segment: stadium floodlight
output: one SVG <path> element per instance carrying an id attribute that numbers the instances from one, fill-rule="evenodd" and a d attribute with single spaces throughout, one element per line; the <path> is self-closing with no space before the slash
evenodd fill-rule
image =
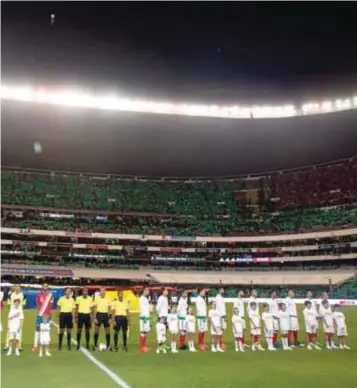
<path id="1" fill-rule="evenodd" d="M 68 90 L 54 91 L 50 89 L 26 86 L 15 86 L 1 85 L 1 99 L 23 102 L 30 102 L 71 107 L 110 110 L 145 113 L 172 115 L 194 116 L 224 118 L 239 119 L 255 119 L 292 117 L 302 115 L 314 115 L 347 110 L 353 109 L 357 109 L 357 96 L 350 98 L 338 99 L 334 101 L 325 100 L 320 102 L 310 102 L 297 107 L 291 104 L 279 105 L 230 106 L 195 104 L 189 104 L 185 103 L 177 104 L 167 101 L 152 101 L 140 99 L 131 99 L 112 95 L 104 96 L 100 96 L 83 93 L 78 92 L 74 90 Z"/>

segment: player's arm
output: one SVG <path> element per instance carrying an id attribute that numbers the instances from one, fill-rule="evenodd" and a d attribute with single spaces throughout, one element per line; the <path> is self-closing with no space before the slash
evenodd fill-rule
<path id="1" fill-rule="evenodd" d="M 128 325 L 129 327 L 130 321 L 130 315 L 129 306 L 127 303 L 126 311 L 127 315 L 127 319 Z"/>
<path id="2" fill-rule="evenodd" d="M 57 305 L 57 319 L 59 322 L 59 318 L 61 309 L 62 301 L 62 297 L 61 297 L 58 302 Z"/>
<path id="3" fill-rule="evenodd" d="M 75 321 L 78 322 L 79 306 L 80 299 L 79 298 L 81 297 L 77 297 L 75 300 L 75 314 L 74 312 L 75 317 Z"/>
<path id="4" fill-rule="evenodd" d="M 156 307 L 156 311 L 159 316 L 160 314 L 162 301 L 161 297 L 161 295 L 158 299 Z"/>

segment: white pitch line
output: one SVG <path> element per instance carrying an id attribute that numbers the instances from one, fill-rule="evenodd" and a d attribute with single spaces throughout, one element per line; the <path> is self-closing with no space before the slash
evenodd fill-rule
<path id="1" fill-rule="evenodd" d="M 96 358 L 86 349 L 80 348 L 81 352 L 94 364 L 112 379 L 116 384 L 122 388 L 133 388 L 130 386 L 121 378 L 111 370 L 104 364 Z M 71 342 L 77 346 L 77 341 L 73 340 L 72 338 Z M 54 321 L 53 323 L 58 329 L 59 327 Z"/>

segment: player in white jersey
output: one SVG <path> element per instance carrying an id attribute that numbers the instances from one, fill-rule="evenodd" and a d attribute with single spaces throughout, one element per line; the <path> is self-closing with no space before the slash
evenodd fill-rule
<path id="1" fill-rule="evenodd" d="M 179 321 L 180 341 L 180 348 L 184 348 L 185 347 L 186 327 L 186 320 L 188 305 L 187 295 L 187 291 L 183 291 L 181 296 L 178 302 L 177 312 Z"/>
<path id="2" fill-rule="evenodd" d="M 233 307 L 238 309 L 239 315 L 242 318 L 243 322 L 243 331 L 242 342 L 244 347 L 250 347 L 246 344 L 245 343 L 245 331 L 246 327 L 245 316 L 245 308 L 243 299 L 244 293 L 243 291 L 239 291 L 237 295 L 237 297 L 234 302 Z"/>
<path id="3" fill-rule="evenodd" d="M 188 338 L 188 343 L 189 351 L 193 352 L 197 352 L 196 351 L 194 344 L 194 336 L 196 332 L 196 319 L 194 315 L 193 316 L 193 312 L 192 308 L 188 308 L 188 313 L 186 317 L 186 330 Z"/>
<path id="4" fill-rule="evenodd" d="M 205 331 L 206 333 L 208 327 L 207 322 L 207 306 L 205 297 L 206 293 L 206 290 L 202 289 L 196 299 L 196 312 L 197 316 L 198 336 L 198 345 L 200 349 L 201 350 L 205 350 L 208 348 L 207 347 L 204 343 L 204 339 Z"/>
<path id="5" fill-rule="evenodd" d="M 218 309 L 215 301 L 210 302 L 210 309 L 208 315 L 210 323 L 211 339 L 211 351 L 214 352 L 223 352 L 224 350 L 220 347 L 221 338 L 223 334 L 222 325 L 222 319 L 221 311 Z"/>
<path id="6" fill-rule="evenodd" d="M 266 350 L 261 346 L 260 342 L 261 330 L 261 318 L 257 307 L 257 303 L 254 301 L 252 301 L 249 306 L 250 308 L 248 312 L 252 342 L 252 346 L 251 347 L 252 351 L 259 350 Z"/>
<path id="7" fill-rule="evenodd" d="M 263 321 L 265 337 L 268 345 L 268 350 L 271 351 L 277 351 L 274 347 L 273 341 L 274 329 L 274 319 L 273 315 L 271 311 L 271 308 L 269 304 L 265 304 L 263 307 L 262 321 Z"/>
<path id="8" fill-rule="evenodd" d="M 259 314 L 259 304 L 257 300 L 257 296 L 258 296 L 257 292 L 254 288 L 251 292 L 251 294 L 248 300 L 247 311 L 249 314 L 250 307 L 252 302 L 255 302 L 256 304 L 256 308 Z"/>
<path id="9" fill-rule="evenodd" d="M 284 302 L 286 306 L 287 311 L 289 314 L 290 324 L 289 322 L 288 342 L 289 346 L 292 346 L 292 337 L 293 335 L 294 342 L 294 346 L 299 346 L 298 334 L 299 330 L 299 322 L 297 312 L 296 303 L 294 299 L 294 291 L 289 289 L 288 294 L 288 295 Z"/>
<path id="10" fill-rule="evenodd" d="M 174 353 L 178 353 L 177 348 L 177 337 L 179 330 L 179 319 L 178 315 L 176 311 L 176 306 L 172 306 L 167 318 L 168 328 L 171 335 L 171 352 Z"/>
<path id="11" fill-rule="evenodd" d="M 320 316 L 322 320 L 323 330 L 325 335 L 326 343 L 326 348 L 330 350 L 334 348 L 337 348 L 333 342 L 334 329 L 334 325 L 331 308 L 327 299 L 324 299 L 321 303 L 319 311 L 319 316 Z"/>
<path id="12" fill-rule="evenodd" d="M 16 356 L 20 356 L 20 343 L 21 333 L 22 321 L 24 317 L 23 311 L 21 307 L 21 301 L 18 299 L 14 300 L 8 316 L 9 340 L 9 347 L 7 355 L 10 356 L 12 353 L 13 347 L 14 342 L 15 344 L 15 352 Z"/>
<path id="13" fill-rule="evenodd" d="M 221 287 L 218 289 L 218 293 L 215 299 L 216 304 L 216 308 L 221 314 L 221 327 L 223 332 L 226 330 L 227 326 L 226 307 L 224 297 L 224 289 L 225 288 Z M 227 346 L 223 343 L 223 334 L 220 339 L 220 348 L 223 349 Z"/>
<path id="14" fill-rule="evenodd" d="M 159 320 L 156 325 L 156 330 L 157 342 L 158 346 L 156 351 L 159 355 L 161 352 L 165 354 L 167 353 L 165 345 L 166 341 L 166 331 L 167 331 L 165 319 L 164 317 L 160 317 Z"/>
<path id="15" fill-rule="evenodd" d="M 337 334 L 337 335 L 339 342 L 339 348 L 341 349 L 350 350 L 351 348 L 346 345 L 345 338 L 348 336 L 346 322 L 345 316 L 343 312 L 339 311 L 339 305 L 334 305 L 332 308 L 332 315 Z"/>
<path id="16" fill-rule="evenodd" d="M 317 325 L 317 315 L 316 311 L 313 307 L 311 301 L 308 300 L 304 303 L 305 307 L 303 312 L 304 316 L 305 324 L 307 339 L 308 344 L 307 349 L 310 350 L 314 348 L 318 350 L 322 350 L 321 349 L 316 343 Z"/>
<path id="17" fill-rule="evenodd" d="M 43 315 L 42 319 L 42 323 L 40 325 L 40 332 L 39 330 L 40 337 L 39 339 L 40 343 L 39 352 L 39 357 L 43 357 L 43 348 L 45 348 L 45 355 L 47 356 L 51 356 L 49 345 L 50 345 L 50 332 L 52 323 L 47 315 Z"/>
<path id="18" fill-rule="evenodd" d="M 145 288 L 140 298 L 139 299 L 139 306 L 140 336 L 140 351 L 144 352 L 148 352 L 150 350 L 149 349 L 146 345 L 147 338 L 147 334 L 150 330 L 150 303 L 148 298 L 149 294 L 149 289 Z"/>
<path id="19" fill-rule="evenodd" d="M 271 293 L 271 299 L 269 305 L 269 312 L 272 314 L 273 318 L 273 346 L 277 342 L 279 329 L 279 321 L 277 318 L 278 313 L 279 309 L 276 292 Z"/>
<path id="20" fill-rule="evenodd" d="M 165 288 L 162 293 L 159 297 L 157 301 L 156 310 L 159 318 L 163 317 L 166 324 L 169 310 L 168 295 L 168 290 Z"/>
<path id="21" fill-rule="evenodd" d="M 280 306 L 280 310 L 278 311 L 279 327 L 280 327 L 281 339 L 283 350 L 293 350 L 289 346 L 288 338 L 288 334 L 290 329 L 290 315 L 287 309 L 287 307 L 285 303 L 281 303 Z"/>
<path id="22" fill-rule="evenodd" d="M 232 323 L 232 327 L 233 335 L 235 346 L 235 352 L 240 351 L 244 352 L 244 345 L 243 341 L 245 322 L 244 317 L 241 316 L 238 306 L 233 308 Z"/>

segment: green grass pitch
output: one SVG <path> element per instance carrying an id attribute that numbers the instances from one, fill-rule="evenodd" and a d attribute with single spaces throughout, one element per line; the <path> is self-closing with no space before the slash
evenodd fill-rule
<path id="1" fill-rule="evenodd" d="M 264 387 L 269 388 L 317 388 L 355 387 L 357 379 L 357 308 L 344 308 L 346 315 L 349 335 L 347 343 L 352 347 L 351 351 L 328 350 L 316 351 L 309 351 L 304 348 L 295 349 L 291 352 L 252 352 L 248 350 L 243 354 L 234 352 L 230 325 L 225 335 L 225 341 L 229 346 L 226 352 L 221 354 L 206 352 L 190 353 L 184 350 L 178 354 L 156 355 L 155 350 L 154 330 L 150 334 L 149 339 L 150 353 L 143 354 L 138 351 L 138 323 L 137 316 L 132 316 L 129 343 L 129 353 L 99 352 L 91 353 L 103 364 L 122 379 L 132 388 L 159 388 L 163 387 L 178 388 L 214 387 L 227 388 L 243 387 L 248 388 Z M 13 356 L 8 357 L 2 352 L 1 379 L 4 388 L 21 388 L 25 386 L 41 388 L 78 388 L 119 387 L 116 383 L 85 356 L 82 352 L 78 352 L 74 349 L 70 352 L 65 349 L 61 352 L 57 352 L 57 328 L 52 329 L 52 358 L 39 358 L 37 354 L 31 352 L 35 319 L 35 311 L 26 311 L 24 326 L 24 350 L 20 357 Z M 3 328 L 6 328 L 6 308 L 2 315 Z M 3 330 L 1 338 L 2 346 L 4 343 L 5 333 Z M 299 340 L 303 341 L 303 332 L 301 331 Z"/>

